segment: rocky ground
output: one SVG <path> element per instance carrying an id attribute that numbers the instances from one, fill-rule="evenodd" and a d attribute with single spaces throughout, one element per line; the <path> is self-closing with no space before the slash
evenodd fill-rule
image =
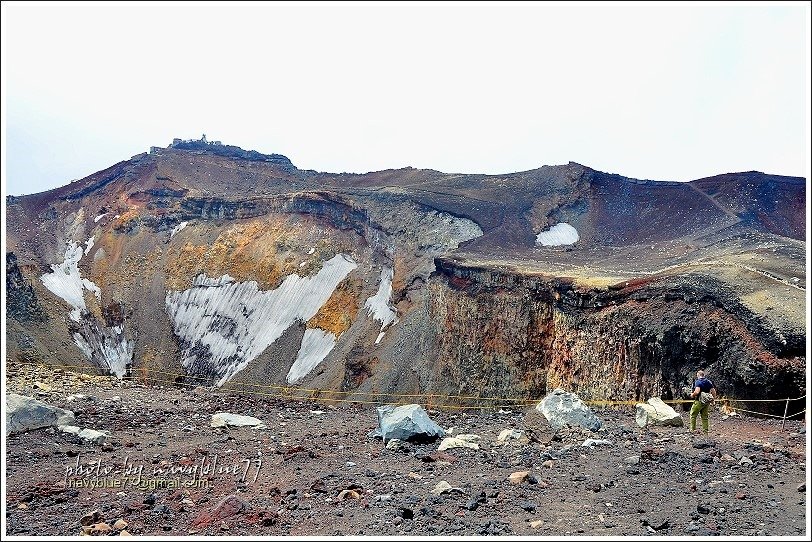
<path id="1" fill-rule="evenodd" d="M 178 535 L 523 535 L 622 536 L 649 535 L 808 536 L 806 433 L 803 422 L 790 420 L 782 431 L 779 421 L 724 416 L 713 411 L 710 439 L 673 427 L 637 428 L 632 408 L 596 410 L 605 427 L 595 434 L 572 429 L 553 433 L 545 419 L 532 409 L 471 412 L 428 411 L 435 421 L 455 434 L 478 434 L 480 449 L 458 448 L 437 452 L 439 441 L 390 449 L 366 435 L 377 426 L 374 405 L 313 403 L 231 395 L 207 389 L 155 386 L 38 368 L 8 366 L 6 390 L 74 411 L 79 427 L 110 431 L 110 441 L 97 445 L 51 427 L 6 437 L 6 535 L 145 534 Z M 260 418 L 267 428 L 211 428 L 211 415 L 222 411 Z M 505 429 L 522 430 L 524 438 L 499 443 L 496 438 Z M 582 446 L 587 438 L 610 440 L 609 444 Z M 433 491 L 443 481 L 451 488 Z"/>

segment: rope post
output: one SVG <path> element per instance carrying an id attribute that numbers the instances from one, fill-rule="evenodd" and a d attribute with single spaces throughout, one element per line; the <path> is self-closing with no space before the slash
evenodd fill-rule
<path id="1" fill-rule="evenodd" d="M 787 399 L 785 405 L 785 409 L 782 421 L 781 429 L 783 432 L 785 423 L 788 410 L 789 399 Z"/>

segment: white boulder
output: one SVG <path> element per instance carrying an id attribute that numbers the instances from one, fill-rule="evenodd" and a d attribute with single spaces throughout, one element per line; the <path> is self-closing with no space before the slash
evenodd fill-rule
<path id="1" fill-rule="evenodd" d="M 576 394 L 557 388 L 547 396 L 536 406 L 536 410 L 543 414 L 550 424 L 553 430 L 556 431 L 566 426 L 581 427 L 594 432 L 601 428 L 602 423 L 587 405 L 583 403 Z"/>
<path id="2" fill-rule="evenodd" d="M 638 426 L 642 428 L 648 425 L 657 425 L 681 427 L 685 424 L 682 417 L 672 408 L 657 397 L 652 397 L 645 403 L 638 403 L 636 406 L 636 412 L 635 419 Z"/>
<path id="3" fill-rule="evenodd" d="M 234 414 L 225 412 L 218 412 L 220 413 L 213 414 L 211 418 L 210 426 L 214 428 L 221 427 L 252 427 L 256 429 L 262 429 L 266 428 L 265 424 L 260 420 L 254 417 Z"/>

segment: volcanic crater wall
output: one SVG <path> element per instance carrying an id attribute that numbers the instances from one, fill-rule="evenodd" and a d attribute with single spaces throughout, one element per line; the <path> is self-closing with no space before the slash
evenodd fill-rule
<path id="1" fill-rule="evenodd" d="M 794 262 L 803 245 L 803 179 L 768 178 L 776 187 L 762 190 L 762 174 L 745 174 L 748 190 L 735 190 L 739 177 L 706 179 L 697 185 L 635 181 L 572 164 L 504 175 L 462 175 L 411 169 L 341 175 L 298 170 L 284 157 L 195 144 L 138 156 L 51 192 L 7 199 L 7 338 L 9 359 L 98 367 L 99 372 L 211 384 L 247 390 L 256 385 L 299 385 L 399 400 L 398 394 L 448 393 L 454 395 L 533 399 L 560 385 L 591 399 L 644 399 L 652 395 L 674 398 L 696 368 L 708 368 L 723 395 L 753 398 L 795 397 L 803 393 L 805 332 L 780 321 L 789 311 L 773 310 L 772 325 L 742 303 L 779 305 L 772 294 L 798 288 L 803 269 Z M 758 266 L 755 278 L 768 280 L 768 286 L 728 273 L 726 282 L 693 271 L 695 262 L 733 254 L 698 250 L 724 243 L 735 248 L 735 256 L 759 254 L 738 266 Z M 612 255 L 606 269 L 624 266 L 625 253 L 643 258 L 637 278 L 605 288 L 566 278 L 568 268 L 597 269 Z M 538 246 L 537 234 L 560 222 L 570 223 L 579 233 L 575 247 Z M 762 204 L 760 196 L 790 201 L 788 206 Z M 657 268 L 679 267 L 676 272 L 660 273 Z"/>
<path id="2" fill-rule="evenodd" d="M 557 386 L 572 389 L 588 399 L 643 400 L 651 396 L 676 399 L 692 374 L 701 367 L 709 371 L 723 396 L 753 399 L 802 396 L 804 385 L 804 336 L 779 337 L 734 300 L 721 298 L 707 286 L 708 278 L 681 277 L 672 281 L 599 290 L 577 289 L 571 281 L 517 274 L 510 271 L 479 268 L 437 258 L 438 273 L 429 284 L 431 314 L 438 327 L 439 353 L 432 377 L 433 386 L 451 393 L 489 397 L 538 398 Z"/>

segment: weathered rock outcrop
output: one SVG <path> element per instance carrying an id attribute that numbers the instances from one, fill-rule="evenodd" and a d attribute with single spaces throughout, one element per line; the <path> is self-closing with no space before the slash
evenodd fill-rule
<path id="1" fill-rule="evenodd" d="M 19 433 L 47 427 L 68 426 L 74 425 L 75 421 L 74 413 L 42 402 L 30 397 L 9 393 L 6 397 L 6 434 Z"/>

